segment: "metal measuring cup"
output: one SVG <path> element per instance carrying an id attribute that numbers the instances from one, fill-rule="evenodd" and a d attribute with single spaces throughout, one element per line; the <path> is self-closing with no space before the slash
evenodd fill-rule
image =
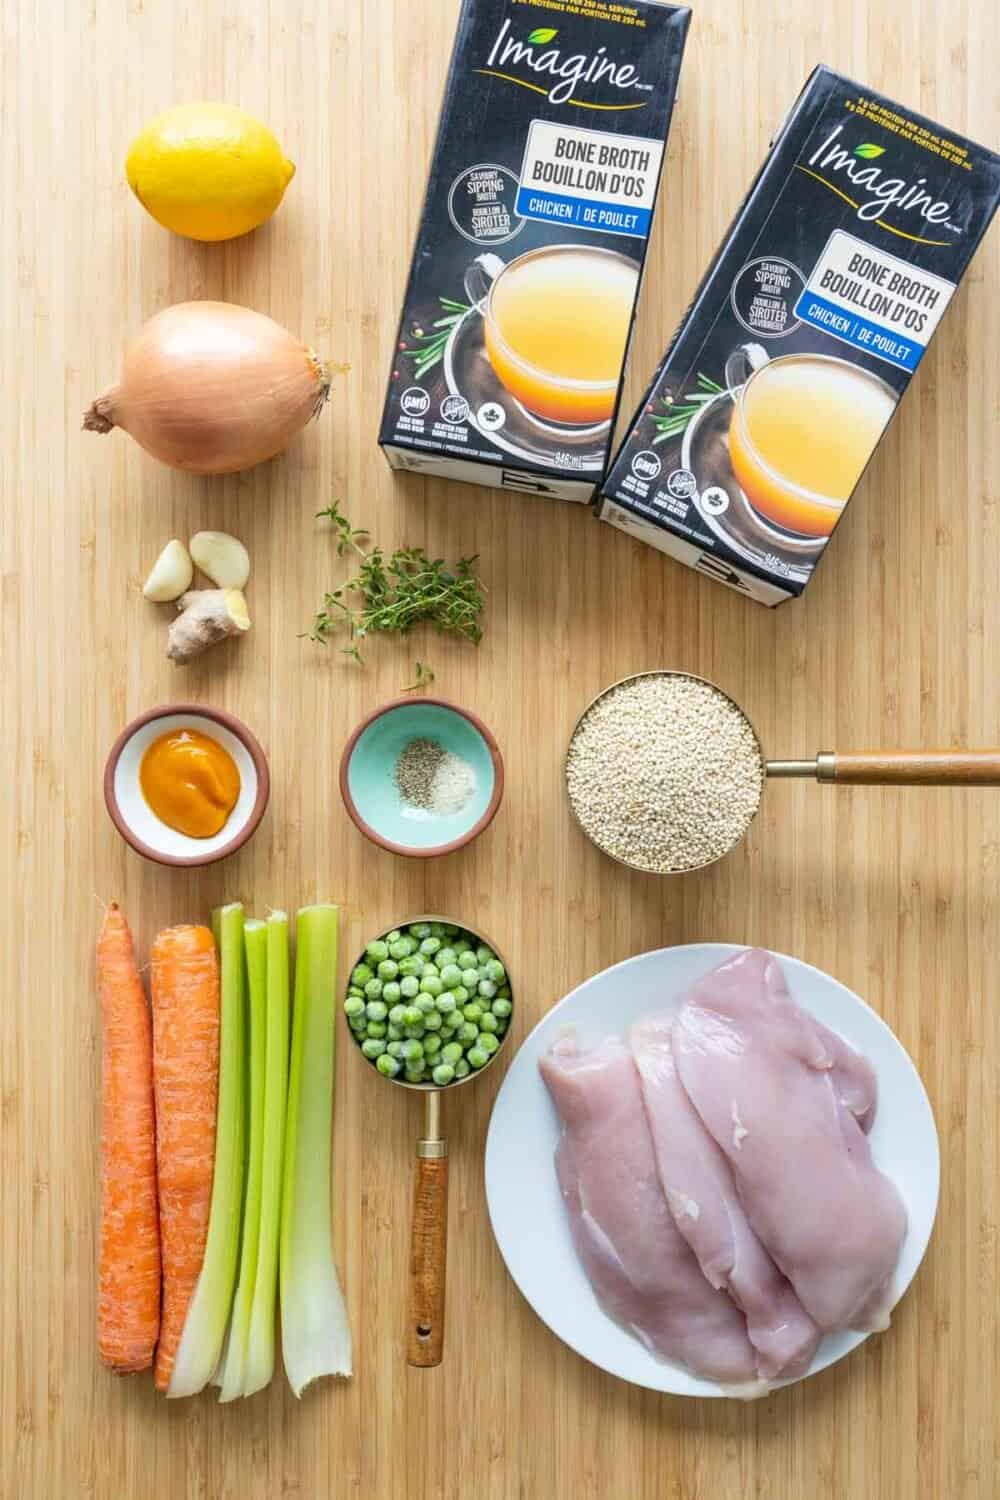
<path id="1" fill-rule="evenodd" d="M 741 706 L 712 681 L 696 674 L 668 669 L 632 674 L 614 683 L 593 698 L 578 718 L 569 742 L 570 750 L 578 730 L 593 707 L 616 689 L 644 677 L 681 677 L 699 682 L 727 701 L 743 720 L 757 746 L 762 770 L 759 794 L 753 812 L 727 849 L 703 862 L 663 873 L 687 873 L 710 866 L 730 852 L 745 836 L 760 807 L 767 779 L 809 778 L 825 784 L 903 786 L 1000 786 L 1000 748 L 975 750 L 819 752 L 810 759 L 769 760 L 765 757 L 757 731 Z M 653 872 L 603 848 L 579 819 L 571 798 L 569 803 L 582 830 L 601 851 L 619 863 L 648 874 Z"/>
<path id="2" fill-rule="evenodd" d="M 446 1085 L 412 1083 L 400 1077 L 377 1076 L 385 1082 L 424 1096 L 423 1131 L 416 1144 L 416 1166 L 412 1209 L 406 1346 L 408 1364 L 419 1368 L 440 1365 L 443 1355 L 447 1252 L 448 1187 L 448 1144 L 442 1128 L 442 1094 L 477 1080 L 501 1055 L 512 1031 L 509 1023 L 495 1051 L 484 1066 Z M 517 997 L 506 959 L 486 933 L 441 915 L 416 915 L 394 925 L 394 930 L 404 931 L 414 924 L 432 922 L 456 926 L 489 947 L 504 966 L 514 1005 Z M 351 967 L 365 960 L 363 953 Z M 372 1065 L 362 1056 L 366 1068 Z"/>

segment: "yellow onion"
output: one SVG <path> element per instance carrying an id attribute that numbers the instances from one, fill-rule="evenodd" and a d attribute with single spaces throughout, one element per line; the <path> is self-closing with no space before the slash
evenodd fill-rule
<path id="1" fill-rule="evenodd" d="M 330 372 L 317 355 L 270 318 L 243 306 L 213 301 L 192 301 L 171 306 L 150 319 L 126 348 L 119 382 L 99 396 L 84 415 L 83 428 L 104 434 L 120 426 L 151 455 L 176 468 L 199 474 L 228 473 L 246 469 L 278 454 L 328 399 Z"/>

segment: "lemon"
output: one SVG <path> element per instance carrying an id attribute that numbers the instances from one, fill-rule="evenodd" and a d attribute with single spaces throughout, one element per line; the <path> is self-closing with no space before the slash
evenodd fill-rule
<path id="1" fill-rule="evenodd" d="M 132 142 L 126 165 L 129 186 L 149 213 L 165 228 L 198 241 L 221 241 L 247 233 L 262 224 L 276 211 L 296 167 L 284 157 L 275 136 L 261 122 L 238 108 L 220 103 L 196 103 L 178 106 L 156 117 Z"/>

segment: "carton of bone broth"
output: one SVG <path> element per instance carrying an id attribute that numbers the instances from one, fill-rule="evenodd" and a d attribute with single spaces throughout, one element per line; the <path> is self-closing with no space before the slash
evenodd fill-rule
<path id="1" fill-rule="evenodd" d="M 590 501 L 605 468 L 690 12 L 679 6 L 611 0 L 464 0 L 401 318 L 379 439 L 392 466 L 543 495 Z"/>
<path id="2" fill-rule="evenodd" d="M 601 489 L 600 517 L 769 606 L 797 596 L 807 584 L 996 209 L 1000 192 L 1000 157 L 822 66 L 814 72 L 787 120 L 706 274 Z"/>

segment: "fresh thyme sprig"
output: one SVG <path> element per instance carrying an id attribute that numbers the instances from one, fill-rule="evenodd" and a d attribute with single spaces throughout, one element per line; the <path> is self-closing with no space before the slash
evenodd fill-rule
<path id="1" fill-rule="evenodd" d="M 446 314 L 431 325 L 431 331 L 414 336 L 410 345 L 403 351 L 403 355 L 414 359 L 414 378 L 420 378 L 440 360 L 455 325 L 470 309 L 468 304 L 439 296 L 439 301 Z"/>
<path id="2" fill-rule="evenodd" d="M 361 560 L 356 576 L 324 596 L 323 606 L 315 616 L 309 638 L 324 645 L 340 629 L 346 630 L 349 642 L 342 649 L 344 653 L 361 663 L 361 644 L 372 634 L 407 634 L 415 625 L 426 622 L 442 633 L 458 635 L 477 645 L 483 636 L 480 618 L 485 602 L 485 590 L 475 571 L 476 557 L 463 558 L 451 568 L 441 559 L 431 559 L 422 547 L 399 548 L 388 559 L 377 545 L 366 552 L 357 539 L 369 533 L 353 527 L 334 502 L 318 515 L 332 521 L 337 535 L 338 556 L 352 549 Z M 418 686 L 432 679 L 429 667 L 418 665 Z"/>
<path id="3" fill-rule="evenodd" d="M 421 691 L 430 686 L 435 678 L 435 672 L 429 667 L 418 660 L 415 664 L 415 678 L 413 682 L 403 687 L 402 691 L 407 693 Z"/>
<path id="4" fill-rule="evenodd" d="M 677 404 L 664 403 L 669 407 L 665 415 L 655 415 L 652 419 L 658 433 L 652 440 L 655 445 L 681 434 L 690 422 L 701 410 L 706 402 L 714 400 L 725 388 L 700 371 L 696 378 L 696 390 L 688 395 L 684 402 Z"/>

